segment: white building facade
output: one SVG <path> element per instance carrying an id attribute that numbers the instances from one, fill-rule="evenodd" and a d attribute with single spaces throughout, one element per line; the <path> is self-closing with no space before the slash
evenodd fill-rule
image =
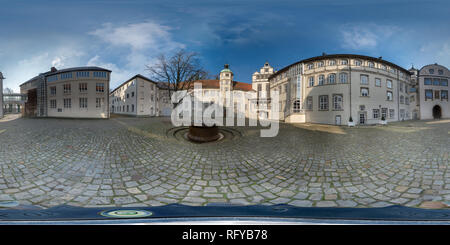
<path id="1" fill-rule="evenodd" d="M 111 113 L 134 116 L 171 116 L 172 110 L 172 104 L 167 84 L 155 82 L 150 79 L 138 74 L 125 82 L 115 89 L 110 94 L 110 107 Z M 249 98 L 254 95 L 251 84 L 239 82 L 233 80 L 234 76 L 227 64 L 224 69 L 220 72 L 219 79 L 213 80 L 200 80 L 192 82 L 191 87 L 187 90 L 193 97 L 193 88 L 194 84 L 202 84 L 202 94 L 201 98 L 202 102 L 210 104 L 215 103 L 224 106 L 226 102 L 219 98 L 225 98 L 225 93 L 230 93 L 233 101 L 229 102 L 236 112 L 243 98 L 244 103 L 243 109 L 245 109 L 247 117 L 250 109 Z"/>
<path id="2" fill-rule="evenodd" d="M 285 67 L 269 77 L 270 90 L 280 91 L 280 103 L 279 107 L 280 119 L 286 122 L 299 123 L 305 122 L 326 124 L 345 125 L 351 120 L 357 124 L 379 124 L 383 118 L 387 121 L 411 120 L 411 111 L 408 92 L 411 87 L 411 79 L 410 72 L 399 66 L 379 58 L 350 54 L 324 55 L 306 59 Z"/>
<path id="3" fill-rule="evenodd" d="M 23 111 L 23 115 L 33 117 L 53 117 L 76 118 L 109 118 L 109 103 L 108 96 L 110 76 L 111 71 L 109 70 L 97 67 L 77 67 L 59 70 L 52 68 L 50 72 L 42 73 L 26 82 L 20 85 L 21 94 L 25 94 L 28 98 Z"/>
<path id="4" fill-rule="evenodd" d="M 153 81 L 150 79 L 138 74 L 128 80 L 115 89 L 110 94 L 110 109 L 111 113 L 134 116 L 170 116 L 170 112 L 167 108 L 169 103 L 166 89 L 160 88 L 158 83 Z"/>
<path id="5" fill-rule="evenodd" d="M 445 66 L 435 64 L 431 64 L 423 67 L 417 71 L 415 79 L 417 80 L 417 98 L 420 104 L 419 115 L 419 119 L 425 120 L 430 119 L 450 118 L 450 105 L 448 97 L 449 88 L 450 72 Z"/>

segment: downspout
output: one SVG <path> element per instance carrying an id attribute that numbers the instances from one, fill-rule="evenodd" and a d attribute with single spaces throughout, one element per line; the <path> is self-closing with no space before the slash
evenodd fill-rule
<path id="1" fill-rule="evenodd" d="M 399 73 L 397 68 L 397 97 L 398 113 L 398 121 L 400 121 L 400 115 L 399 100 L 400 97 L 399 92 Z"/>
<path id="2" fill-rule="evenodd" d="M 354 119 L 352 117 L 352 85 L 351 87 L 352 83 L 351 78 L 352 77 L 351 73 L 351 69 L 350 62 L 348 63 L 349 73 L 349 85 L 350 83 L 349 89 L 350 93 L 349 94 L 349 102 L 350 112 L 350 116 L 353 120 L 354 122 Z"/>

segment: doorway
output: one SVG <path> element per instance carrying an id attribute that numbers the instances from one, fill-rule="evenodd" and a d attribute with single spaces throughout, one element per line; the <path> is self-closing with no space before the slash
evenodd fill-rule
<path id="1" fill-rule="evenodd" d="M 433 112 L 433 118 L 436 119 L 440 119 L 441 117 L 441 107 L 439 105 L 435 105 L 432 110 Z"/>
<path id="2" fill-rule="evenodd" d="M 335 118 L 335 125 L 341 125 L 341 116 L 339 115 L 338 114 Z"/>
<path id="3" fill-rule="evenodd" d="M 365 120 L 366 118 L 365 113 L 360 113 L 359 116 L 359 124 L 365 124 Z"/>

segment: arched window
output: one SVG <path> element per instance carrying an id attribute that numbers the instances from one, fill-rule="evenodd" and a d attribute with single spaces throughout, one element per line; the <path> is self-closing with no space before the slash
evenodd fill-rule
<path id="1" fill-rule="evenodd" d="M 347 73 L 340 73 L 340 83 L 347 83 L 348 77 Z"/>
<path id="2" fill-rule="evenodd" d="M 324 75 L 319 75 L 319 80 L 318 84 L 321 85 L 325 84 L 324 83 Z"/>
<path id="3" fill-rule="evenodd" d="M 333 74 L 329 74 L 328 77 L 328 83 L 331 84 L 335 84 L 336 82 L 336 74 L 332 73 Z"/>
<path id="4" fill-rule="evenodd" d="M 295 100 L 293 103 L 293 112 L 300 112 L 301 108 L 301 105 L 300 100 Z"/>
<path id="5" fill-rule="evenodd" d="M 314 77 L 312 76 L 310 77 L 309 78 L 309 85 L 310 87 L 314 86 Z"/>

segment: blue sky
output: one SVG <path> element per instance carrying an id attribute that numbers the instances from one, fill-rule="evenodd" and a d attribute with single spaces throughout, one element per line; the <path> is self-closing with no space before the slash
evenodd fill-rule
<path id="1" fill-rule="evenodd" d="M 49 1 L 0 0 L 0 70 L 6 78 L 4 86 L 19 90 L 18 85 L 41 72 L 48 71 L 52 65 L 60 69 L 75 66 L 95 65 L 113 70 L 110 87 L 114 88 L 126 79 L 138 73 L 148 76 L 145 65 L 154 63 L 156 56 L 162 53 L 169 53 L 181 48 L 197 52 L 204 67 L 212 74 L 217 74 L 225 63 L 229 63 L 237 81 L 251 82 L 251 75 L 267 61 L 278 69 L 302 59 L 327 53 L 354 53 L 383 58 L 406 68 L 417 67 L 432 63 L 438 63 L 450 67 L 450 1 L 382 0 L 373 1 L 350 0 L 265 1 L 246 0 L 151 1 L 135 0 L 109 1 L 105 0 Z"/>

